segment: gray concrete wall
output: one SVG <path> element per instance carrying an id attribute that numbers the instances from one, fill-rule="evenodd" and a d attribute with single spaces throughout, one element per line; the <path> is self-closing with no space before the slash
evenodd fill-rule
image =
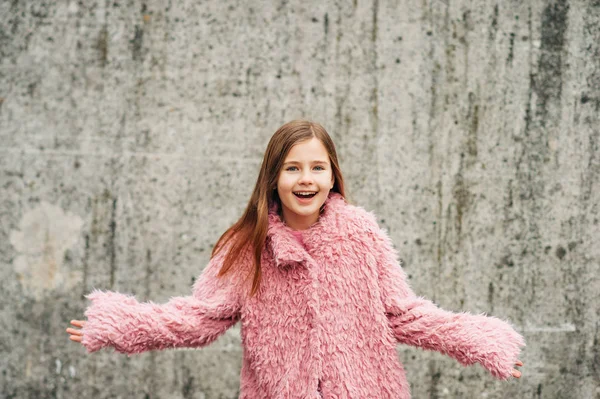
<path id="1" fill-rule="evenodd" d="M 596 1 L 365 1 L 341 2 L 139 1 L 12 0 L 0 2 L 0 398 L 236 398 L 241 355 L 239 328 L 232 329 L 215 344 L 199 351 L 155 352 L 129 358 L 106 351 L 89 356 L 64 333 L 70 319 L 81 317 L 87 302 L 82 296 L 94 287 L 135 294 L 140 300 L 166 301 L 171 295 L 188 295 L 193 279 L 207 263 L 214 240 L 240 215 L 250 194 L 267 140 L 282 123 L 301 116 L 322 122 L 337 144 L 352 201 L 376 212 L 398 246 L 415 291 L 452 311 L 485 312 L 512 321 L 527 339 L 522 380 L 497 382 L 479 366 L 465 368 L 440 354 L 399 346 L 415 398 L 600 398 L 599 283 L 600 121 L 600 3 Z"/>

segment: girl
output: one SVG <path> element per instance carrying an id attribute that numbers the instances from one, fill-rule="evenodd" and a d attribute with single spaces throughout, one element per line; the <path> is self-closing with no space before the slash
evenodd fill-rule
<path id="1" fill-rule="evenodd" d="M 254 190 L 243 216 L 219 238 L 207 266 L 195 283 L 191 296 L 173 298 L 165 304 L 140 303 L 133 296 L 96 290 L 86 296 L 93 302 L 85 313 L 87 321 L 74 320 L 70 323 L 82 329 L 67 328 L 71 340 L 82 343 L 91 353 L 107 346 L 126 354 L 176 347 L 201 347 L 209 344 L 240 320 L 243 352 L 239 398 L 410 398 L 409 387 L 395 348 L 398 342 L 441 352 L 454 358 L 464 365 L 479 363 L 497 378 L 521 377 L 514 367 L 523 365 L 517 358 L 524 340 L 508 323 L 493 317 L 444 311 L 426 299 L 416 296 L 409 286 L 390 238 L 377 224 L 375 215 L 346 201 L 343 180 L 333 142 L 322 125 L 298 119 L 280 127 L 269 142 Z"/>

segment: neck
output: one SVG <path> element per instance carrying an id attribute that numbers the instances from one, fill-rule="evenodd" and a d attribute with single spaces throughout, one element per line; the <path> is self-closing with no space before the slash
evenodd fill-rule
<path id="1" fill-rule="evenodd" d="M 284 208 L 282 217 L 285 224 L 289 227 L 295 230 L 305 230 L 309 228 L 318 221 L 319 217 L 319 213 L 314 215 L 304 216 L 300 216 L 288 211 Z"/>

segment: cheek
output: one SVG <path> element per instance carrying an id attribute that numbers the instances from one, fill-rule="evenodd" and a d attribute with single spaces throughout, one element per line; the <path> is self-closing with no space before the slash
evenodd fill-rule
<path id="1" fill-rule="evenodd" d="M 332 175 L 330 174 L 328 174 L 323 176 L 319 179 L 319 183 L 322 187 L 326 188 L 328 188 L 331 186 L 332 180 Z"/>
<path id="2" fill-rule="evenodd" d="M 279 178 L 278 183 L 278 187 L 280 190 L 284 190 L 289 189 L 293 184 L 293 180 L 288 177 L 283 175 Z"/>

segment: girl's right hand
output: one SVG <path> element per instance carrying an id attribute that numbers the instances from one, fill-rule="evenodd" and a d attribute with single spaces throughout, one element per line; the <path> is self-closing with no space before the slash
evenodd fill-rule
<path id="1" fill-rule="evenodd" d="M 70 334 L 69 339 L 73 341 L 81 343 L 83 336 L 83 332 L 79 329 L 72 328 L 68 328 L 67 327 L 66 332 Z M 74 326 L 82 328 L 85 324 L 87 322 L 80 320 L 71 320 L 72 321 L 70 323 Z"/>

